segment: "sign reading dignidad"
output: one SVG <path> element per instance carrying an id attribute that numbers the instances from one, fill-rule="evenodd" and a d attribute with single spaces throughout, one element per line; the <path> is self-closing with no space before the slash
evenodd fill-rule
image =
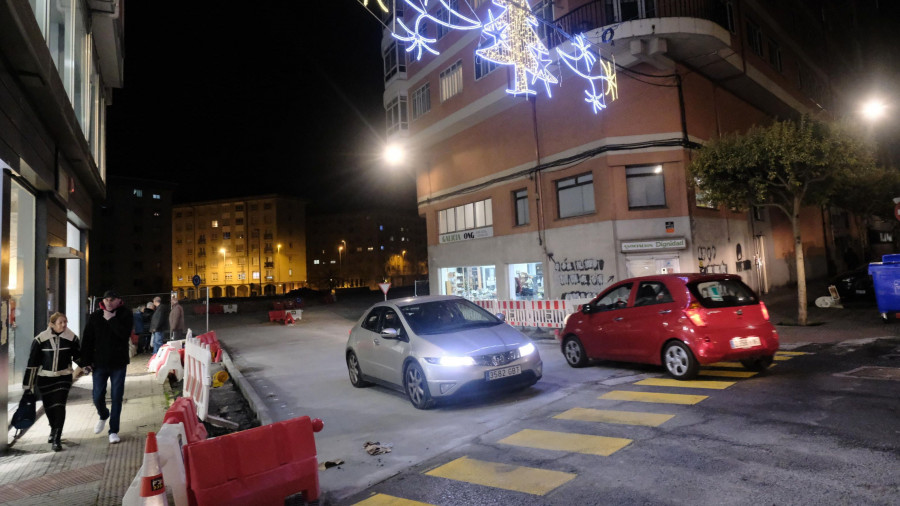
<path id="1" fill-rule="evenodd" d="M 682 237 L 680 238 L 674 238 L 653 240 L 633 241 L 623 241 L 621 244 L 621 248 L 622 252 L 646 251 L 676 249 L 682 249 L 686 248 L 686 239 Z"/>

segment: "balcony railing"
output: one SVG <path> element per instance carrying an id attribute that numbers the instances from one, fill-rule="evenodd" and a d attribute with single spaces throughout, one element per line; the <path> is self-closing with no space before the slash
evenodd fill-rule
<path id="1" fill-rule="evenodd" d="M 650 18 L 689 17 L 709 20 L 718 24 L 724 28 L 729 29 L 729 13 L 725 0 L 656 0 L 656 13 L 645 16 Z M 577 8 L 555 20 L 553 25 L 571 36 L 605 26 L 621 22 L 632 21 L 633 19 L 618 20 L 614 13 L 612 3 L 605 0 L 597 0 Z M 568 40 L 561 32 L 551 31 L 548 37 L 548 47 L 552 48 Z M 649 3 L 653 0 L 645 0 Z"/>

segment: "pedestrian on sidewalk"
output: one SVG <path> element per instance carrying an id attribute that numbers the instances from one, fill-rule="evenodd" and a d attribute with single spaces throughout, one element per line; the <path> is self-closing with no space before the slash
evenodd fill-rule
<path id="1" fill-rule="evenodd" d="M 168 316 L 169 318 L 169 306 L 161 303 L 161 297 L 157 296 L 152 300 L 155 307 L 150 324 L 150 329 L 152 337 L 152 354 L 155 355 L 164 343 L 165 332 L 169 332 Z"/>
<path id="2" fill-rule="evenodd" d="M 73 380 L 72 362 L 80 363 L 80 343 L 78 338 L 67 326 L 67 318 L 63 313 L 57 312 L 50 316 L 48 328 L 35 337 L 32 344 L 23 383 L 23 390 L 32 391 L 36 384 L 41 396 L 50 427 L 50 434 L 48 441 L 54 451 L 62 451 L 61 436 L 66 416 L 66 403 Z"/>
<path id="3" fill-rule="evenodd" d="M 133 318 L 131 310 L 123 305 L 123 301 L 115 290 L 107 290 L 104 294 L 98 310 L 94 311 L 89 317 L 82 336 L 81 363 L 86 365 L 86 370 L 93 373 L 93 402 L 100 418 L 94 428 L 95 435 L 102 432 L 108 419 L 109 423 L 109 443 L 114 444 L 119 442 L 120 416 L 123 402 L 126 370 L 130 360 L 129 347 Z M 106 401 L 107 381 L 110 385 L 111 408 L 107 408 Z"/>
<path id="4" fill-rule="evenodd" d="M 169 314 L 169 325 L 172 333 L 171 340 L 177 340 L 184 339 L 185 335 L 185 327 L 183 307 L 179 303 L 177 296 L 178 295 L 172 294 L 171 299 L 171 308 Z"/>

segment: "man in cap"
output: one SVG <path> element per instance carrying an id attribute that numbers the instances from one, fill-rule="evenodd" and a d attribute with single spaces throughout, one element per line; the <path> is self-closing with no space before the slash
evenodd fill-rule
<path id="1" fill-rule="evenodd" d="M 82 335 L 82 363 L 87 364 L 86 371 L 93 373 L 93 401 L 100 418 L 94 429 L 95 434 L 101 433 L 109 419 L 109 443 L 114 444 L 120 441 L 118 434 L 120 417 L 122 407 L 127 366 L 130 362 L 129 345 L 133 324 L 133 317 L 129 308 L 125 307 L 121 298 L 115 290 L 108 290 L 104 293 L 98 309 L 89 316 Z M 106 401 L 107 381 L 110 385 L 111 408 L 107 408 Z"/>

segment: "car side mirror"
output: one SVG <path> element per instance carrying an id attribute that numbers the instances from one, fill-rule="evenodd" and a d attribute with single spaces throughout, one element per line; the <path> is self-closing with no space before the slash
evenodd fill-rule
<path id="1" fill-rule="evenodd" d="M 594 312 L 594 308 L 595 307 L 590 304 L 584 304 L 581 309 L 582 314 L 590 314 Z"/>
<path id="2" fill-rule="evenodd" d="M 506 317 L 504 313 L 496 313 L 495 315 L 500 321 L 504 322 L 506 321 Z"/>
<path id="3" fill-rule="evenodd" d="M 398 329 L 390 328 L 386 328 L 381 331 L 381 337 L 388 339 L 399 339 L 400 337 Z"/>

